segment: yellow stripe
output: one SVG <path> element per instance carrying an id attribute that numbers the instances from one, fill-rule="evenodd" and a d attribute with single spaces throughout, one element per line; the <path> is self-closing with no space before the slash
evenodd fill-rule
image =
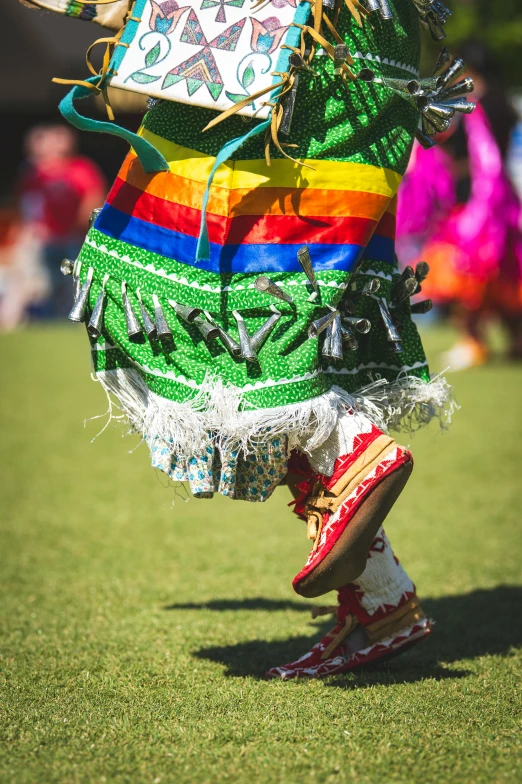
<path id="1" fill-rule="evenodd" d="M 211 190 L 208 206 L 208 212 L 218 215 L 236 217 L 240 215 L 290 215 L 343 217 L 354 216 L 365 217 L 379 221 L 385 211 L 395 214 L 396 200 L 374 193 L 318 189 L 303 189 L 272 187 L 267 187 L 256 189 L 239 189 L 231 190 L 214 186 Z M 137 157 L 130 152 L 120 169 L 119 176 L 128 184 L 161 199 L 197 209 L 201 209 L 206 184 L 188 180 L 171 172 L 158 172 L 154 174 L 146 174 L 141 166 Z"/>
<path id="2" fill-rule="evenodd" d="M 213 181 L 213 185 L 230 189 L 252 189 L 260 187 L 309 188 L 356 191 L 379 194 L 390 198 L 394 196 L 402 179 L 400 175 L 388 169 L 371 166 L 366 164 L 308 159 L 305 162 L 314 168 L 308 169 L 285 159 L 273 159 L 269 168 L 263 159 L 251 160 L 232 161 L 219 167 Z M 140 134 L 157 148 L 169 163 L 170 171 L 187 179 L 202 183 L 208 180 L 215 158 L 168 141 L 145 129 L 141 129 Z"/>

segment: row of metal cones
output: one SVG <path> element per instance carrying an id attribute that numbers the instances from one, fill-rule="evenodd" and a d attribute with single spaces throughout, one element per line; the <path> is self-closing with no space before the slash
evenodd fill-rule
<path id="1" fill-rule="evenodd" d="M 453 13 L 439 0 L 412 0 L 414 6 L 419 14 L 422 24 L 428 28 L 434 40 L 441 40 L 445 38 L 445 34 L 443 26 Z M 363 0 L 364 5 L 369 12 L 377 12 L 382 20 L 388 20 L 393 18 L 393 13 L 388 0 Z"/>
<path id="2" fill-rule="evenodd" d="M 436 134 L 445 132 L 450 126 L 452 118 L 458 113 L 470 114 L 476 108 L 476 102 L 468 101 L 465 96 L 474 90 L 473 80 L 469 77 L 458 80 L 466 69 L 466 63 L 460 58 L 454 58 L 445 47 L 441 51 L 435 66 L 432 77 L 425 78 L 405 79 L 382 77 L 377 77 L 371 68 L 365 67 L 358 72 L 357 78 L 367 83 L 383 84 L 419 110 L 421 115 L 421 125 L 416 134 L 418 141 L 426 148 L 432 147 L 436 143 L 433 138 Z M 333 51 L 335 73 L 340 73 L 340 69 L 349 56 L 349 48 L 344 44 L 337 44 Z M 296 95 L 285 101 L 281 133 L 289 134 L 292 113 Z M 292 90 L 298 86 L 296 82 Z"/>
<path id="3" fill-rule="evenodd" d="M 413 3 L 420 17 L 422 24 L 429 29 L 434 40 L 443 40 L 446 36 L 443 26 L 453 13 L 439 0 L 412 0 Z M 391 20 L 393 17 L 393 12 L 388 0 L 362 0 L 362 6 L 368 13 L 372 13 L 376 12 L 382 20 Z M 336 0 L 323 0 L 323 8 L 335 9 Z"/>
<path id="4" fill-rule="evenodd" d="M 196 327 L 206 341 L 219 339 L 234 357 L 242 358 L 248 361 L 257 361 L 257 355 L 282 315 L 274 305 L 270 305 L 271 315 L 259 329 L 251 336 L 248 332 L 244 319 L 238 311 L 232 312 L 237 324 L 239 339 L 239 343 L 232 337 L 217 323 L 209 312 L 197 307 L 188 306 L 169 300 L 168 302 L 180 319 Z M 109 276 L 105 274 L 100 292 L 90 314 L 88 310 L 89 299 L 93 276 L 93 268 L 89 268 L 86 278 L 81 286 L 79 277 L 82 263 L 65 260 L 62 264 L 62 272 L 67 275 L 73 274 L 74 302 L 68 318 L 74 322 L 87 322 L 87 330 L 91 337 L 96 338 L 101 337 L 106 301 L 106 286 Z M 151 340 L 172 340 L 172 334 L 162 306 L 157 295 L 152 295 L 154 313 L 150 315 L 143 302 L 140 290 L 136 290 L 141 320 L 137 316 L 129 299 L 126 282 L 121 283 L 122 304 L 125 316 L 128 337 L 135 340 L 146 336 Z"/>
<path id="5" fill-rule="evenodd" d="M 354 316 L 360 297 L 369 297 L 376 301 L 391 350 L 397 354 L 403 351 L 400 334 L 392 316 L 388 302 L 384 297 L 379 296 L 380 282 L 378 278 L 371 278 L 362 288 L 356 298 L 352 293 L 351 298 L 342 300 L 338 308 L 329 308 L 330 312 L 310 325 L 308 336 L 315 337 L 324 332 L 322 355 L 327 358 L 342 359 L 344 346 L 349 350 L 355 350 L 359 347 L 356 333 L 367 334 L 372 326 L 368 319 Z M 391 304 L 392 309 L 398 306 L 405 300 L 421 291 L 421 283 L 430 271 L 426 262 L 419 262 L 415 271 L 410 267 L 406 268 L 393 288 Z M 411 305 L 411 313 L 426 313 L 433 307 L 430 299 Z"/>
<path id="6" fill-rule="evenodd" d="M 308 337 L 313 339 L 324 333 L 322 355 L 334 359 L 342 359 L 344 347 L 352 351 L 358 348 L 356 333 L 367 334 L 372 326 L 368 319 L 354 316 L 358 299 L 368 296 L 377 302 L 388 340 L 394 352 L 402 352 L 401 338 L 391 314 L 389 305 L 385 298 L 378 295 L 380 284 L 379 278 L 372 278 L 363 286 L 358 295 L 353 294 L 343 299 L 337 308 L 327 306 L 328 312 L 311 323 L 308 330 Z M 219 339 L 233 357 L 251 362 L 257 362 L 258 353 L 274 329 L 282 314 L 274 305 L 270 305 L 271 315 L 253 335 L 249 334 L 244 318 L 237 310 L 232 311 L 237 325 L 239 342 L 226 332 L 208 311 L 169 300 L 169 304 L 180 319 L 197 328 L 207 342 Z M 65 259 L 62 263 L 62 272 L 67 275 L 73 274 L 74 303 L 68 318 L 74 322 L 87 322 L 87 329 L 92 338 L 101 337 L 106 301 L 106 286 L 110 275 L 104 275 L 101 289 L 87 321 L 89 297 L 93 278 L 93 267 L 89 268 L 85 281 L 80 285 L 81 261 L 73 262 Z M 142 300 L 140 289 L 136 290 L 141 322 L 134 310 L 128 295 L 126 281 L 121 282 L 121 293 L 128 337 L 133 341 L 146 335 L 150 340 L 172 340 L 172 333 L 158 296 L 152 295 L 154 314 L 150 315 Z M 426 262 L 420 262 L 414 270 L 408 266 L 392 289 L 391 308 L 397 307 L 406 299 L 420 292 L 422 282 L 430 270 Z M 298 260 L 310 283 L 313 290 L 308 300 L 314 301 L 320 291 L 314 272 L 308 247 L 304 246 L 297 251 Z M 259 276 L 254 284 L 257 290 L 292 305 L 293 298 L 267 276 Z M 413 313 L 424 313 L 431 309 L 431 300 L 426 300 L 411 306 Z"/>
<path id="7" fill-rule="evenodd" d="M 343 359 L 343 346 L 353 351 L 359 347 L 355 333 L 366 334 L 372 329 L 369 319 L 354 317 L 357 305 L 356 299 L 366 296 L 370 297 L 377 302 L 388 340 L 393 351 L 397 353 L 402 352 L 402 344 L 399 332 L 390 312 L 390 306 L 384 297 L 378 296 L 380 282 L 378 278 L 372 278 L 363 286 L 358 296 L 352 295 L 350 299 L 343 299 L 337 308 L 327 306 L 329 312 L 312 322 L 308 330 L 308 338 L 317 338 L 324 332 L 322 351 L 323 356 L 335 359 Z M 426 278 L 429 272 L 429 265 L 424 262 L 419 262 L 414 271 L 412 267 L 406 268 L 392 289 L 391 298 L 391 309 L 395 308 L 408 298 L 420 293 L 422 281 Z M 313 301 L 320 292 L 314 272 L 308 247 L 304 246 L 297 253 L 298 260 L 313 289 L 308 301 Z M 255 282 L 256 289 L 288 303 L 293 304 L 293 298 L 280 286 L 266 276 L 260 276 Z M 432 306 L 431 299 L 411 304 L 411 312 L 415 314 L 428 313 Z"/>
<path id="8" fill-rule="evenodd" d="M 470 76 L 459 80 L 466 69 L 466 63 L 460 58 L 454 58 L 444 46 L 435 65 L 432 77 L 406 80 L 385 78 L 381 81 L 387 86 L 421 111 L 421 128 L 417 133 L 417 139 L 426 147 L 432 147 L 435 143 L 432 137 L 436 134 L 447 131 L 455 114 L 460 113 L 469 114 L 476 108 L 476 103 L 467 100 L 466 95 L 473 92 L 474 84 Z"/>

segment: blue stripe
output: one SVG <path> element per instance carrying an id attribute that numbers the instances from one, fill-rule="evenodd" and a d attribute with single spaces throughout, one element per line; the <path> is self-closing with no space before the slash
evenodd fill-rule
<path id="1" fill-rule="evenodd" d="M 96 229 L 111 237 L 146 250 L 209 272 L 224 273 L 303 272 L 297 260 L 297 250 L 301 243 L 281 245 L 276 243 L 264 244 L 219 245 L 215 243 L 210 243 L 210 259 L 198 262 L 195 261 L 197 238 L 164 228 L 128 215 L 106 204 L 95 225 Z M 351 272 L 360 260 L 364 251 L 364 246 L 352 244 L 309 244 L 316 271 L 325 270 L 338 270 Z M 393 240 L 384 240 L 387 255 L 391 250 L 391 261 L 393 261 Z M 389 261 L 372 252 L 371 259 Z M 377 251 L 380 243 L 374 241 L 384 238 L 374 238 L 368 248 L 374 243 Z"/>
<path id="2" fill-rule="evenodd" d="M 363 255 L 363 260 L 375 261 L 379 261 L 393 264 L 395 259 L 395 242 L 393 239 L 387 238 L 381 235 L 374 234 L 367 245 Z"/>

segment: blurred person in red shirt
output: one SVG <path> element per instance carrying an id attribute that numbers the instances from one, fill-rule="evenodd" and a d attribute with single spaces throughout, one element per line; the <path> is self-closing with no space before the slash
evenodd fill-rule
<path id="1" fill-rule="evenodd" d="M 69 280 L 61 275 L 60 264 L 64 257 L 74 260 L 79 253 L 88 224 L 89 214 L 104 201 L 106 190 L 105 180 L 99 168 L 89 159 L 76 153 L 76 135 L 68 127 L 60 125 L 35 126 L 26 136 L 26 149 L 27 159 L 22 171 L 18 188 L 20 217 L 24 227 L 41 242 L 42 260 L 49 279 L 50 292 L 44 313 L 51 317 L 65 316 L 70 308 Z"/>

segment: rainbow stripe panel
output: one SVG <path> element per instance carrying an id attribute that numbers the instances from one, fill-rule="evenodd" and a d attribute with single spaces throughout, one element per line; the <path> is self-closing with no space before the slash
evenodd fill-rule
<path id="1" fill-rule="evenodd" d="M 112 237 L 185 264 L 218 273 L 301 272 L 295 251 L 307 243 L 316 270 L 351 271 L 362 258 L 393 263 L 394 252 L 396 193 L 402 177 L 391 170 L 363 164 L 308 159 L 309 169 L 281 158 L 273 160 L 269 169 L 264 160 L 233 161 L 221 166 L 216 173 L 210 193 L 207 214 L 210 249 L 210 260 L 195 262 L 201 219 L 201 205 L 214 158 L 167 141 L 147 130 L 141 134 L 154 144 L 169 162 L 170 172 L 146 174 L 132 151 L 123 165 L 96 224 L 98 230 Z"/>

